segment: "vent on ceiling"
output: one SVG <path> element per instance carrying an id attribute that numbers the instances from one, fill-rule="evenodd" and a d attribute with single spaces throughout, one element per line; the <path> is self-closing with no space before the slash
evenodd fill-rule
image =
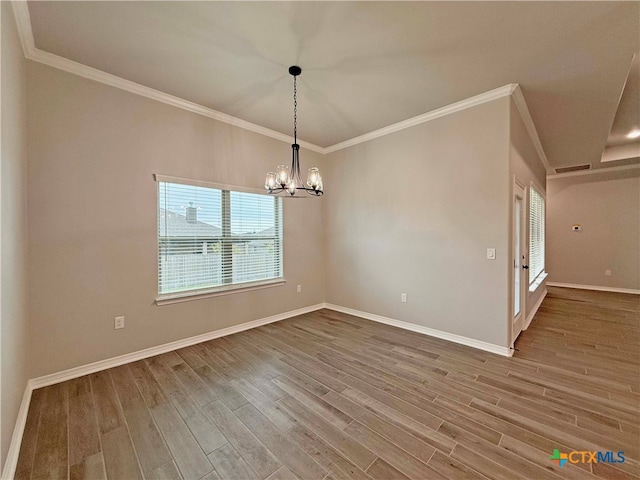
<path id="1" fill-rule="evenodd" d="M 584 165 L 579 165 L 571 166 L 567 167 L 555 168 L 555 172 L 558 173 L 565 173 L 583 170 L 588 170 L 591 168 L 591 164 L 582 164 Z"/>

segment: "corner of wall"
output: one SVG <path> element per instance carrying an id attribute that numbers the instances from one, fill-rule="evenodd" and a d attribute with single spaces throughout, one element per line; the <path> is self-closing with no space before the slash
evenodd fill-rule
<path id="1" fill-rule="evenodd" d="M 27 368 L 29 351 L 27 341 L 28 316 L 27 283 L 27 265 L 26 178 L 27 144 L 26 102 L 27 92 L 25 69 L 26 63 L 21 46 L 11 2 L 0 2 L 0 79 L 1 83 L 0 142 L 0 285 L 1 290 L 0 301 L 0 465 L 6 465 L 8 456 L 8 451 L 20 409 L 22 396 L 28 379 Z"/>

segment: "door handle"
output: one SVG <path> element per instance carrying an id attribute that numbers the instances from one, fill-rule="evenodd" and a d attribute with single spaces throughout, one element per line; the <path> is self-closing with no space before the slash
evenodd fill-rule
<path id="1" fill-rule="evenodd" d="M 529 266 L 527 265 L 522 265 L 522 268 L 525 269 L 529 269 Z"/>

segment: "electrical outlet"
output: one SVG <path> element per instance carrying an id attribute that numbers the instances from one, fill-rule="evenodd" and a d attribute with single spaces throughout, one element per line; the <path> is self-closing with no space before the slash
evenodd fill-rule
<path id="1" fill-rule="evenodd" d="M 403 303 L 407 303 L 407 294 L 405 293 L 401 293 L 401 302 Z"/>
<path id="2" fill-rule="evenodd" d="M 302 291 L 302 285 L 297 285 L 297 293 L 301 293 Z"/>
<path id="3" fill-rule="evenodd" d="M 115 317 L 114 322 L 114 329 L 123 329 L 125 326 L 125 317 L 123 316 L 118 316 L 120 317 Z"/>
<path id="4" fill-rule="evenodd" d="M 606 269 L 605 272 L 605 276 L 610 276 L 612 275 L 612 271 L 610 269 Z"/>

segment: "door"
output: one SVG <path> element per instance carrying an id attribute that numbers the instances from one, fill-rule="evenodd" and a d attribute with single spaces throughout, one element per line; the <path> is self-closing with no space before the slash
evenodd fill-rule
<path id="1" fill-rule="evenodd" d="M 527 265 L 525 265 L 526 254 L 525 231 L 526 222 L 525 219 L 525 189 L 516 181 L 514 181 L 513 210 L 513 243 L 512 248 L 513 270 L 512 300 L 513 309 L 512 314 L 511 337 L 511 345 L 523 329 L 526 293 L 527 289 Z"/>

